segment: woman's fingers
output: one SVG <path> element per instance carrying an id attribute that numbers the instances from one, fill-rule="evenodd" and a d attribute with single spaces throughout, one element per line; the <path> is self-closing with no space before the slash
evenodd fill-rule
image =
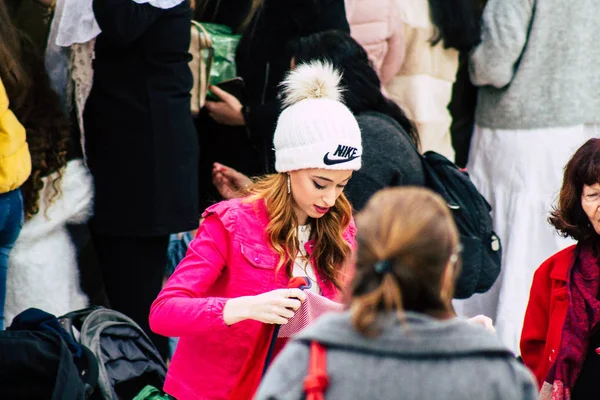
<path id="1" fill-rule="evenodd" d="M 295 314 L 296 313 L 292 310 L 282 307 L 276 307 L 273 313 L 281 317 L 288 319 L 292 318 Z"/>
<path id="2" fill-rule="evenodd" d="M 284 318 L 280 316 L 274 316 L 271 318 L 271 322 L 268 322 L 268 323 L 280 325 L 284 325 L 288 323 L 288 319 Z"/>
<path id="3" fill-rule="evenodd" d="M 303 290 L 295 288 L 290 288 L 286 289 L 280 289 L 280 291 L 283 297 L 288 298 L 295 298 L 301 301 L 302 302 L 306 299 L 306 295 Z"/>
<path id="4" fill-rule="evenodd" d="M 297 311 L 301 306 L 301 301 L 294 298 L 284 298 L 281 302 L 281 306 L 285 308 L 290 309 L 294 311 Z"/>
<path id="5" fill-rule="evenodd" d="M 277 312 L 268 312 L 263 314 L 257 318 L 259 321 L 265 323 L 270 324 L 274 324 L 283 325 L 287 323 L 289 318 L 282 316 Z"/>
<path id="6" fill-rule="evenodd" d="M 222 89 L 217 86 L 210 86 L 210 89 L 215 96 L 219 98 L 222 102 L 229 102 L 233 99 L 237 100 L 235 97 L 226 91 Z"/>

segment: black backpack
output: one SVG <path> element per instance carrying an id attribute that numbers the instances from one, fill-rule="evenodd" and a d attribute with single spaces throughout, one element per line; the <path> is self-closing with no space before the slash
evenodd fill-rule
<path id="1" fill-rule="evenodd" d="M 84 400 L 91 396 L 96 386 L 98 375 L 97 361 L 90 350 L 72 341 L 61 327 L 55 316 L 36 309 L 31 308 L 16 316 L 11 326 L 6 331 L 0 331 L 0 399 L 20 399 L 61 400 L 65 399 Z"/>
<path id="2" fill-rule="evenodd" d="M 65 330 L 77 338 L 78 342 L 90 349 L 98 360 L 99 369 L 98 386 L 91 398 L 95 400 L 107 400 L 132 399 L 146 386 L 162 387 L 165 379 L 167 368 L 160 354 L 146 334 L 135 322 L 123 314 L 116 311 L 96 306 L 67 314 L 59 319 Z"/>
<path id="3" fill-rule="evenodd" d="M 485 198 L 480 194 L 471 181 L 467 173 L 461 170 L 453 163 L 442 155 L 432 151 L 428 151 L 422 155 L 426 186 L 440 195 L 446 202 L 451 211 L 459 231 L 461 243 L 463 247 L 462 258 L 462 268 L 456 283 L 454 297 L 458 299 L 468 298 L 475 293 L 484 293 L 490 289 L 500 274 L 501 266 L 501 243 L 494 231 L 491 215 L 491 207 Z"/>
<path id="4" fill-rule="evenodd" d="M 466 172 L 462 171 L 452 162 L 440 154 L 432 151 L 420 155 L 425 176 L 425 186 L 437 193 L 445 200 L 452 213 L 455 222 L 459 231 L 461 244 L 463 248 L 462 257 L 462 267 L 456 282 L 454 298 L 459 299 L 466 299 L 477 293 L 484 293 L 490 289 L 500 274 L 501 266 L 501 245 L 500 240 L 493 230 L 493 222 L 490 214 L 491 206 L 475 187 Z M 386 119 L 405 135 L 404 130 L 397 121 L 384 114 L 376 113 L 380 117 Z M 413 147 L 415 152 L 420 154 L 417 148 Z"/>

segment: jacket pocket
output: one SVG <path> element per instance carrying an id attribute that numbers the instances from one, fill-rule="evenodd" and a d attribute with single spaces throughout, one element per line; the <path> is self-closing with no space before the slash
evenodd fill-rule
<path id="1" fill-rule="evenodd" d="M 555 313 L 559 313 L 564 310 L 565 310 L 568 302 L 568 292 L 566 286 L 560 286 L 562 287 L 553 288 L 551 292 L 550 303 L 550 318 L 554 317 Z"/>
<path id="2" fill-rule="evenodd" d="M 240 244 L 241 252 L 245 260 L 251 265 L 256 268 L 273 270 L 277 265 L 277 259 L 268 248 L 252 247 L 248 245 Z"/>

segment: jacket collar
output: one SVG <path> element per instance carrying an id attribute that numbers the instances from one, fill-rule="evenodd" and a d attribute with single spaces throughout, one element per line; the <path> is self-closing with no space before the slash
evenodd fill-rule
<path id="1" fill-rule="evenodd" d="M 505 355 L 512 358 L 512 353 L 501 344 L 495 335 L 489 333 L 480 327 L 469 324 L 466 320 L 459 318 L 441 321 L 422 314 L 407 312 L 405 321 L 400 323 L 394 312 L 381 317 L 381 333 L 375 338 L 365 337 L 356 332 L 352 325 L 350 312 L 331 314 L 324 316 L 315 324 L 309 327 L 297 336 L 297 340 L 310 341 L 315 340 L 327 345 L 356 351 L 383 354 L 391 356 L 405 356 L 430 358 L 434 356 L 453 356 L 466 355 L 483 352 Z"/>
<path id="2" fill-rule="evenodd" d="M 567 277 L 570 270 L 575 261 L 575 257 L 577 256 L 577 245 L 573 245 L 558 253 L 549 260 L 554 264 L 550 273 L 550 278 L 553 280 L 567 282 Z"/>
<path id="3" fill-rule="evenodd" d="M 331 299 L 335 299 L 340 297 L 338 291 L 331 282 L 320 274 L 318 268 L 315 268 L 315 274 L 324 297 Z M 253 203 L 254 211 L 262 227 L 266 228 L 270 220 L 266 206 L 265 201 L 262 199 Z M 343 234 L 344 239 L 354 248 L 354 235 L 357 232 L 353 220 L 350 225 Z M 305 249 L 311 260 L 312 266 L 316 265 L 315 260 L 312 256 L 315 244 L 315 240 L 311 239 L 305 245 Z"/>

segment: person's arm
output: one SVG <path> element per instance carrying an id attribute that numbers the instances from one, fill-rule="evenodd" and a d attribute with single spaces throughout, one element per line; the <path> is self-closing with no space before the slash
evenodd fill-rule
<path id="1" fill-rule="evenodd" d="M 206 297 L 206 294 L 225 268 L 226 259 L 229 249 L 229 234 L 217 216 L 211 214 L 205 218 L 199 228 L 196 238 L 191 242 L 186 255 L 166 284 L 152 305 L 150 313 L 150 325 L 152 330 L 161 335 L 174 337 L 186 335 L 212 332 L 216 334 L 228 328 L 223 319 L 223 310 L 228 299 L 222 298 Z"/>
<path id="2" fill-rule="evenodd" d="M 519 60 L 522 54 L 527 41 L 535 0 L 490 0 L 487 4 L 483 14 L 482 33 L 482 41 L 473 51 L 470 58 L 470 74 L 472 83 L 477 86 L 489 85 L 499 88 L 507 86 L 513 78 Z"/>
<path id="3" fill-rule="evenodd" d="M 540 375 L 545 372 L 540 369 L 543 363 L 544 351 L 546 343 L 549 325 L 550 311 L 550 293 L 551 289 L 550 264 L 542 264 L 542 266 L 535 272 L 525 315 L 520 344 L 521 356 L 525 365 L 534 372 L 539 381 L 540 387 L 545 377 Z"/>
<path id="4" fill-rule="evenodd" d="M 220 195 L 226 200 L 236 198 L 244 197 L 248 195 L 246 188 L 250 186 L 253 182 L 249 177 L 230 167 L 214 162 L 212 175 L 213 177 L 213 184 L 217 189 Z"/>
<path id="5" fill-rule="evenodd" d="M 137 39 L 160 17 L 167 11 L 147 4 L 138 4 L 131 0 L 93 0 L 93 8 L 95 17 L 102 31 L 102 34 L 121 44 L 126 45 L 131 43 Z"/>
<path id="6" fill-rule="evenodd" d="M 202 334 L 218 334 L 228 332 L 231 325 L 249 319 L 267 323 L 286 324 L 307 296 L 300 289 L 279 289 L 258 295 L 233 298 L 215 297 L 205 296 L 221 274 L 226 265 L 230 240 L 229 233 L 216 214 L 208 214 L 200 226 L 196 237 L 190 244 L 186 256 L 176 269 L 152 305 L 149 319 L 151 329 L 157 334 L 173 337 Z"/>
<path id="7" fill-rule="evenodd" d="M 392 78 L 398 74 L 403 64 L 405 55 L 404 25 L 402 21 L 401 13 L 398 1 L 391 1 L 391 11 L 388 20 L 388 25 L 391 30 L 387 43 L 387 52 L 383 60 L 379 73 L 382 86 L 386 85 Z"/>
<path id="8" fill-rule="evenodd" d="M 275 359 L 261 383 L 255 396 L 255 400 L 300 400 L 305 398 L 305 394 L 303 388 L 303 382 L 308 372 L 309 348 L 306 343 L 296 341 L 292 341 L 284 347 L 282 351 Z"/>

